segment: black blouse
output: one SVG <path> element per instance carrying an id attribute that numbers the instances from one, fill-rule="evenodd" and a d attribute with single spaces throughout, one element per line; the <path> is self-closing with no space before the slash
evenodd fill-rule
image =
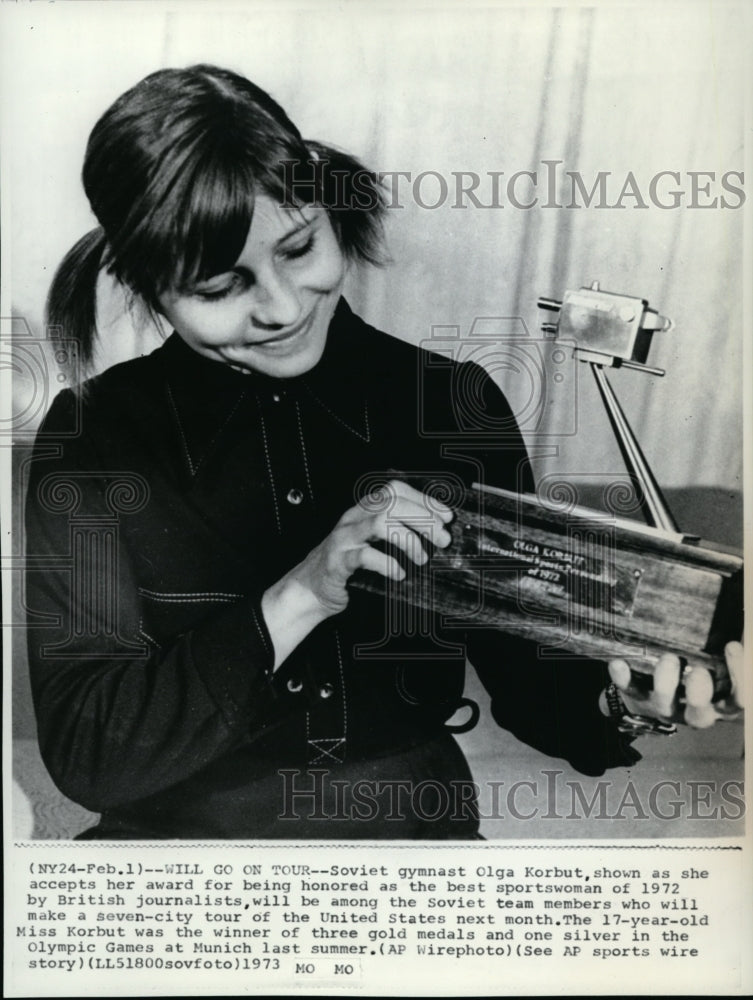
<path id="1" fill-rule="evenodd" d="M 262 593 L 322 540 L 345 510 L 395 469 L 406 475 L 443 473 L 518 490 L 529 490 L 533 484 L 524 444 L 505 398 L 481 368 L 422 350 L 368 327 L 341 300 L 331 325 L 324 357 L 312 372 L 289 381 L 242 373 L 196 354 L 175 334 L 152 354 L 111 368 L 76 392 L 59 393 L 39 432 L 29 476 L 27 507 L 29 650 L 41 752 L 54 780 L 68 797 L 104 815 L 93 836 L 152 837 L 383 836 L 373 824 L 285 823 L 282 787 L 310 788 L 320 772 L 349 782 L 390 772 L 450 780 L 468 773 L 444 726 L 462 695 L 466 651 L 490 692 L 496 720 L 549 753 L 568 757 L 579 769 L 595 774 L 622 757 L 596 703 L 604 679 L 602 665 L 587 663 L 577 670 L 538 660 L 532 645 L 485 629 L 461 632 L 386 616 L 383 599 L 356 591 L 346 611 L 317 626 L 273 675 L 273 649 L 260 608 Z"/>

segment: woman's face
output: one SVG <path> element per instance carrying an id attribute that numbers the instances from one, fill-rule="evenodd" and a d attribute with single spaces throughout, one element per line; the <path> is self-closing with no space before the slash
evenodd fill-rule
<path id="1" fill-rule="evenodd" d="M 340 295 L 345 272 L 345 262 L 325 209 L 310 205 L 295 210 L 285 209 L 263 193 L 255 199 L 254 215 L 246 243 L 232 270 L 201 281 L 187 291 L 165 294 L 160 300 L 160 311 L 188 345 L 203 356 L 229 364 L 238 370 L 259 372 L 277 378 L 290 378 L 307 372 L 317 364 L 325 348 L 328 327 Z"/>

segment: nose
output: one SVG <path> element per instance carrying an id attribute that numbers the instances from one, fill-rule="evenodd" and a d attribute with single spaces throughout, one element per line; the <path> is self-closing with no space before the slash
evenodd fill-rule
<path id="1" fill-rule="evenodd" d="M 261 329 L 276 329 L 294 326 L 302 314 L 302 306 L 295 286 L 276 272 L 274 268 L 270 268 L 262 274 L 257 273 L 252 306 L 250 312 L 251 321 L 254 327 Z"/>

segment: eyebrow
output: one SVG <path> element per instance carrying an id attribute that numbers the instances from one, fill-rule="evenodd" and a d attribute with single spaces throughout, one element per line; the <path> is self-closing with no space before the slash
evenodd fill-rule
<path id="1" fill-rule="evenodd" d="M 299 218 L 290 229 L 281 235 L 276 242 L 276 246 L 280 246 L 292 237 L 315 224 L 320 220 L 322 214 L 318 213 L 310 219 L 306 219 L 299 211 Z M 187 294 L 193 294 L 204 286 L 209 284 L 227 274 L 233 273 L 234 271 L 248 273 L 248 269 L 244 267 L 238 268 L 232 267 L 227 270 L 194 282 L 187 286 L 185 290 Z"/>
<path id="2" fill-rule="evenodd" d="M 319 220 L 320 216 L 318 213 L 310 219 L 306 219 L 303 215 L 299 216 L 300 221 L 296 222 L 292 227 L 279 238 L 276 242 L 278 246 L 280 245 L 293 236 L 307 228 L 308 228 Z"/>

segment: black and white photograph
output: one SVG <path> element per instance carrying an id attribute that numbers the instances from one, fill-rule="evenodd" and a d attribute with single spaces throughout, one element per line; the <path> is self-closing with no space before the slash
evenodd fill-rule
<path id="1" fill-rule="evenodd" d="M 5 697 L 6 993 L 11 996 L 357 992 L 505 995 L 547 993 L 747 993 L 752 973 L 743 940 L 753 921 L 745 772 L 744 526 L 749 524 L 750 259 L 748 5 L 739 3 L 530 5 L 75 1 L 2 4 L 2 441 Z"/>

